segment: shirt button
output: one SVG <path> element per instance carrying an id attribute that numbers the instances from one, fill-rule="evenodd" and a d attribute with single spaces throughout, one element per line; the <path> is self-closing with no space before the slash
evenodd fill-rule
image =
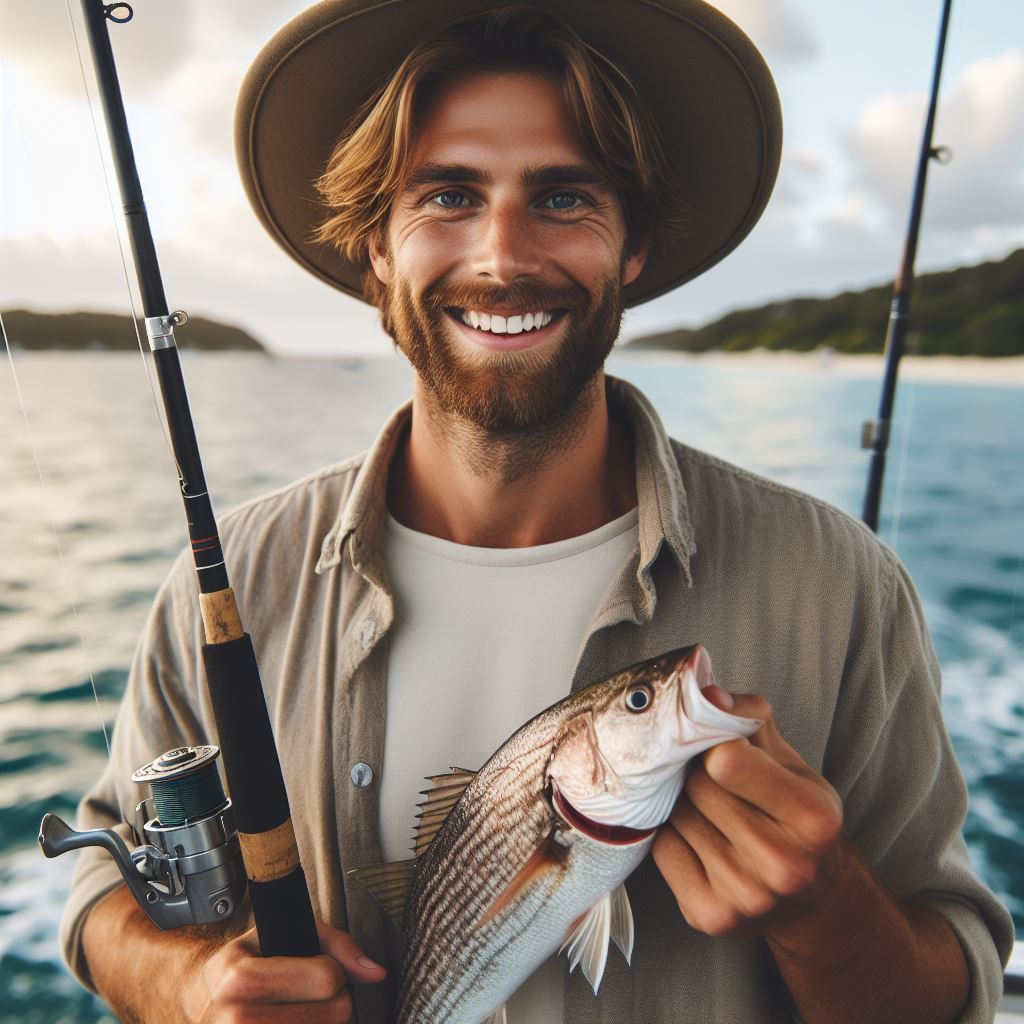
<path id="1" fill-rule="evenodd" d="M 373 778 L 373 772 L 370 766 L 363 762 L 358 762 L 352 766 L 350 774 L 353 784 L 361 788 L 369 786 Z"/>
<path id="2" fill-rule="evenodd" d="M 366 621 L 363 625 L 360 631 L 359 638 L 359 643 L 364 650 L 370 647 L 376 634 L 376 627 L 373 621 Z"/>

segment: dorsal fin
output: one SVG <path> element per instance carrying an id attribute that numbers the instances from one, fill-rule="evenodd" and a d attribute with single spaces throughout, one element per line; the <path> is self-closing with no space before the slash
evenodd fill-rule
<path id="1" fill-rule="evenodd" d="M 432 786 L 421 794 L 426 798 L 417 805 L 422 810 L 417 816 L 418 822 L 414 829 L 413 848 L 414 858 L 420 858 L 440 829 L 452 809 L 477 773 L 453 766 L 448 773 L 427 777 Z"/>
<path id="2" fill-rule="evenodd" d="M 354 869 L 346 872 L 365 886 L 393 920 L 401 926 L 406 900 L 410 891 L 418 860 L 442 826 L 450 811 L 475 776 L 477 772 L 453 767 L 448 773 L 427 777 L 432 787 L 422 792 L 426 799 L 416 806 L 423 808 L 414 831 L 413 859 Z"/>

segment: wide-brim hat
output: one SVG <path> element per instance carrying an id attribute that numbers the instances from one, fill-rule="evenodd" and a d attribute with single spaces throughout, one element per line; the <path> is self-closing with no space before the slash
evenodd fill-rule
<path id="1" fill-rule="evenodd" d="M 689 211 L 683 231 L 659 252 L 651 252 L 640 275 L 624 292 L 627 306 L 648 301 L 701 274 L 731 252 L 755 225 L 767 202 L 777 175 L 783 137 L 778 93 L 764 59 L 746 35 L 718 10 L 701 0 L 544 0 L 542 7 L 563 18 L 580 36 L 631 76 L 660 127 L 666 151 Z M 259 53 L 243 81 L 236 111 L 236 153 L 243 183 L 259 219 L 279 244 L 306 269 L 330 285 L 361 299 L 363 268 L 344 257 L 334 246 L 312 241 L 314 228 L 329 215 L 314 187 L 345 124 L 378 83 L 398 67 L 413 47 L 455 18 L 504 6 L 503 0 L 323 0 L 286 24 Z"/>

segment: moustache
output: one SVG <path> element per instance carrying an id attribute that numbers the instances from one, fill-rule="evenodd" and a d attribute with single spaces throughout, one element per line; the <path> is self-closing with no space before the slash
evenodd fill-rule
<path id="1" fill-rule="evenodd" d="M 593 303 L 593 297 L 586 289 L 575 283 L 562 286 L 545 285 L 539 282 L 515 282 L 509 285 L 491 285 L 480 283 L 457 283 L 440 282 L 424 293 L 423 304 L 431 313 L 441 314 L 451 308 L 485 310 L 492 308 L 514 308 L 526 311 L 555 310 L 579 311 L 588 309 Z"/>

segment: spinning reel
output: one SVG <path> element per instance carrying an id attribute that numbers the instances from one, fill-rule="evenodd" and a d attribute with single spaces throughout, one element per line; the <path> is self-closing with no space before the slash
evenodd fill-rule
<path id="1" fill-rule="evenodd" d="M 47 858 L 90 846 L 102 847 L 111 854 L 131 892 L 152 922 L 161 930 L 228 920 L 245 894 L 246 880 L 231 802 L 226 796 L 215 762 L 221 751 L 213 745 L 174 748 L 132 774 L 132 782 L 149 786 L 150 796 L 136 807 L 137 825 L 141 823 L 144 840 L 140 840 L 138 827 L 132 827 L 139 846 L 130 851 L 122 838 L 111 829 L 75 831 L 56 815 L 46 814 L 40 826 L 39 843 Z"/>

